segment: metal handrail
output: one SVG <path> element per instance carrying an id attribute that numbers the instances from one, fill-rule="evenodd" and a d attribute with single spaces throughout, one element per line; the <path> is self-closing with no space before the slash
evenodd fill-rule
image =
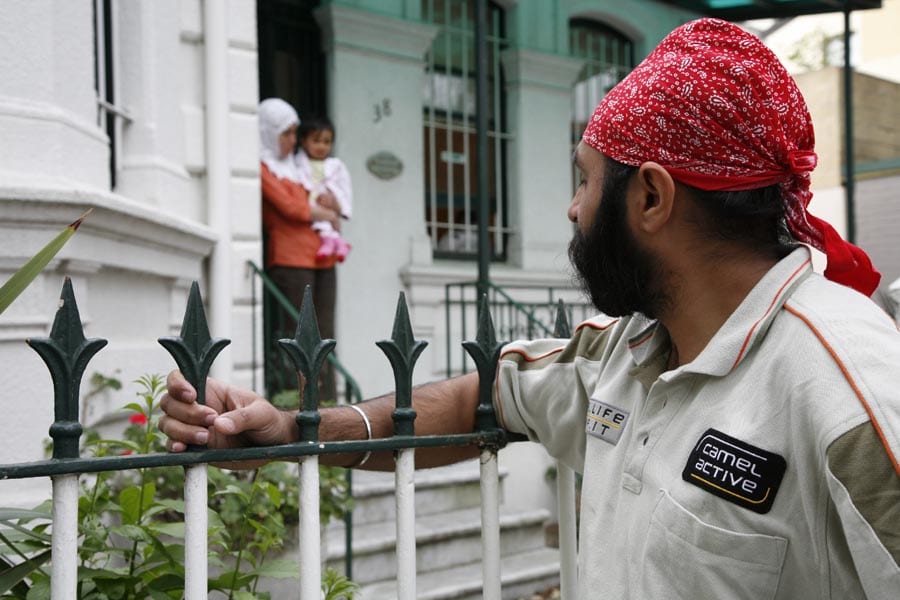
<path id="1" fill-rule="evenodd" d="M 537 336 L 556 337 L 553 320 L 558 309 L 564 309 L 557 306 L 558 292 L 576 292 L 576 288 L 534 285 L 501 286 L 489 280 L 486 287 L 493 296 L 489 303 L 495 313 L 498 304 L 497 297 L 501 299 L 503 304 L 512 309 L 513 314 L 524 318 L 526 324 L 521 334 L 512 336 L 517 339 L 526 338 L 530 339 Z M 445 322 L 447 334 L 445 342 L 446 346 L 446 373 L 448 377 L 454 374 L 452 359 L 452 314 L 454 307 L 460 307 L 460 334 L 463 339 L 467 336 L 467 307 L 476 303 L 474 299 L 467 300 L 465 296 L 466 288 L 471 288 L 476 296 L 479 285 L 478 281 L 473 280 L 445 284 Z M 546 308 L 550 321 L 541 320 L 534 311 L 529 309 L 529 305 L 514 298 L 509 292 L 511 288 L 522 290 L 546 290 L 547 298 L 543 301 L 530 303 L 531 306 L 538 306 Z M 570 314 L 569 322 L 579 322 L 571 317 L 574 311 L 579 309 L 584 318 L 594 314 L 595 308 L 587 301 L 580 303 L 568 302 L 565 308 Z M 458 299 L 451 298 L 452 288 L 459 288 L 460 292 Z M 467 368 L 464 354 L 460 370 L 465 373 Z M 503 335 L 502 331 L 497 335 Z"/>
<path id="2" fill-rule="evenodd" d="M 287 298 L 263 270 L 262 270 L 252 261 L 245 262 L 260 279 L 264 288 L 295 321 L 299 319 L 299 311 Z M 327 356 L 328 360 L 341 375 L 344 379 L 349 390 L 347 393 L 348 398 L 352 396 L 354 403 L 362 402 L 363 398 L 361 390 L 356 381 L 339 360 L 333 353 Z M 255 343 L 254 345 L 254 364 L 255 362 Z M 255 305 L 255 296 L 253 301 Z M 254 318 L 254 325 L 256 321 Z"/>

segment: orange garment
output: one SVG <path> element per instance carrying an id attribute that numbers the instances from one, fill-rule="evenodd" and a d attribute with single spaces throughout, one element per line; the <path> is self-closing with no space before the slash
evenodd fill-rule
<path id="1" fill-rule="evenodd" d="M 322 260 L 316 260 L 316 253 L 321 243 L 319 236 L 311 227 L 311 209 L 308 192 L 301 184 L 285 179 L 280 179 L 269 170 L 265 164 L 261 164 L 262 195 L 263 205 L 263 226 L 268 235 L 266 267 L 280 266 L 302 268 L 324 269 L 334 267 L 337 258 L 332 257 Z"/>

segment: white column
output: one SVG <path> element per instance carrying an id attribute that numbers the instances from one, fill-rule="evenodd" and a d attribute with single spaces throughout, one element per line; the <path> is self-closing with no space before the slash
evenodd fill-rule
<path id="1" fill-rule="evenodd" d="M 184 498 L 185 508 L 184 518 L 185 522 L 185 600 L 207 600 L 208 564 L 208 522 L 207 469 L 205 464 L 185 466 Z"/>
<path id="2" fill-rule="evenodd" d="M 425 80 L 424 56 L 439 28 L 417 22 L 398 19 L 334 2 L 324 4 L 314 14 L 321 25 L 323 46 L 327 58 L 328 110 L 336 126 L 335 155 L 345 162 L 353 178 L 354 204 L 353 218 L 342 225 L 342 233 L 354 247 L 347 261 L 338 267 L 337 334 L 341 359 L 346 365 L 367 364 L 369 349 L 365 344 L 343 343 L 345 332 L 352 332 L 353 339 L 376 339 L 393 326 L 393 311 L 360 311 L 353 290 L 366 289 L 367 305 L 391 307 L 396 305 L 397 287 L 383 282 L 397 280 L 397 266 L 409 263 L 413 252 L 430 260 L 431 252 L 424 224 L 424 155 L 422 93 Z M 367 160 L 379 152 L 390 153 L 402 163 L 402 172 L 390 180 L 380 179 L 367 169 Z M 362 389 L 389 389 L 394 383 L 390 369 L 364 369 L 353 374 Z"/>
<path id="3" fill-rule="evenodd" d="M 510 49 L 502 53 L 502 63 L 507 76 L 506 81 L 509 129 L 517 133 L 508 145 L 509 219 L 515 230 L 509 245 L 510 264 L 530 270 L 565 271 L 568 267 L 566 254 L 560 250 L 571 237 L 572 231 L 565 212 L 572 195 L 571 138 L 572 86 L 582 65 L 580 60 L 523 49 Z"/>
<path id="4" fill-rule="evenodd" d="M 210 258 L 210 284 L 206 299 L 209 306 L 211 334 L 216 337 L 231 339 L 233 296 L 231 285 L 232 279 L 232 243 L 230 209 L 229 116 L 227 10 L 227 3 L 216 0 L 207 0 L 204 5 L 204 30 L 206 69 L 206 135 L 208 224 L 219 236 Z M 232 371 L 232 353 L 226 348 L 212 366 L 212 376 L 229 377 Z"/>
<path id="5" fill-rule="evenodd" d="M 51 575 L 51 600 L 74 600 L 77 596 L 78 543 L 78 502 L 79 488 L 77 475 L 60 475 L 52 477 L 53 495 L 53 504 L 52 513 L 53 517 L 51 551 L 52 560 Z"/>
<path id="6" fill-rule="evenodd" d="M 114 30 L 116 37 L 115 104 L 126 111 L 132 120 L 125 124 L 119 118 L 120 142 L 116 192 L 125 196 L 175 214 L 196 216 L 199 209 L 196 195 L 191 194 L 190 176 L 185 165 L 184 127 L 182 120 L 183 85 L 174 84 L 180 79 L 184 55 L 181 48 L 179 0 L 131 0 L 114 4 Z"/>

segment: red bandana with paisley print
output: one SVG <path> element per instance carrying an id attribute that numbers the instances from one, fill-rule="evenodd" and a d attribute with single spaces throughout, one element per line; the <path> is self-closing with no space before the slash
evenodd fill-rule
<path id="1" fill-rule="evenodd" d="M 582 137 L 585 143 L 617 161 L 635 166 L 651 160 L 662 165 L 677 181 L 704 190 L 738 191 L 780 184 L 783 194 L 787 223 L 794 237 L 826 253 L 827 259 L 826 277 L 871 296 L 881 279 L 867 255 L 859 248 L 843 240 L 830 224 L 810 214 L 807 209 L 811 199 L 810 172 L 815 168 L 814 133 L 808 109 L 796 84 L 773 53 L 758 38 L 725 21 L 707 18 L 689 22 L 670 33 L 656 49 L 599 103 Z"/>

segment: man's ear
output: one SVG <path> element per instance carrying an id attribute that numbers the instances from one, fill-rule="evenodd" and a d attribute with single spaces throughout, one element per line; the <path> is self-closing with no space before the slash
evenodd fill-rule
<path id="1" fill-rule="evenodd" d="M 672 218 L 676 189 L 675 182 L 669 173 L 660 165 L 654 162 L 644 162 L 639 168 L 635 183 L 636 189 L 634 193 L 637 224 L 641 229 L 649 233 L 657 232 Z"/>

